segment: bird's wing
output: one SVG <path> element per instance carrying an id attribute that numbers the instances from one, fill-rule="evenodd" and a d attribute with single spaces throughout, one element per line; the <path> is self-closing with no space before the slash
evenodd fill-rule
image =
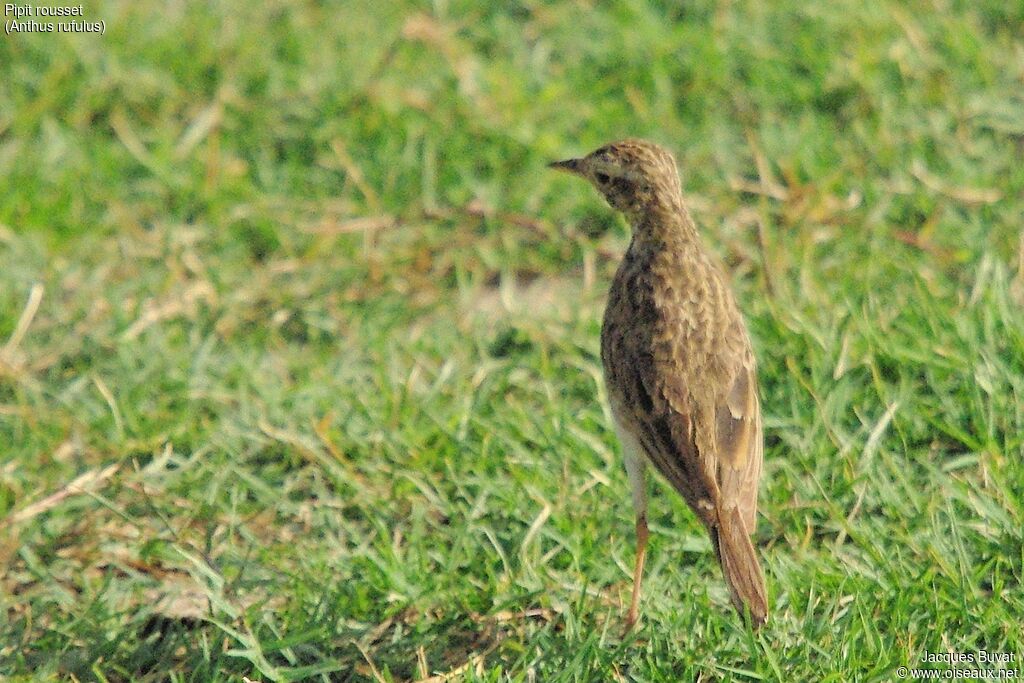
<path id="1" fill-rule="evenodd" d="M 753 532 L 756 522 L 758 485 L 763 457 L 763 446 L 760 408 L 757 393 L 756 372 L 752 356 L 748 352 L 736 366 L 727 391 L 716 399 L 714 419 L 718 485 L 720 490 L 720 505 L 725 509 L 738 506 L 748 532 Z"/>
<path id="2" fill-rule="evenodd" d="M 674 408 L 670 399 L 665 395 L 665 377 L 655 370 L 654 363 L 636 367 L 638 386 L 642 386 L 648 393 L 645 405 L 646 410 L 638 411 L 641 440 L 646 446 L 650 460 L 697 513 L 705 523 L 711 522 L 711 502 L 714 498 L 712 492 L 715 483 L 708 480 L 700 464 L 692 416 L 688 411 L 679 411 Z M 673 383 L 679 391 L 687 391 L 680 383 Z"/>
<path id="3" fill-rule="evenodd" d="M 757 489 L 762 457 L 761 425 L 753 358 L 744 339 L 741 352 L 721 359 L 731 372 L 722 374 L 722 383 L 706 377 L 705 387 L 714 391 L 709 402 L 694 401 L 685 382 L 685 376 L 675 365 L 656 374 L 662 381 L 660 394 L 664 401 L 650 400 L 656 410 L 645 411 L 644 434 L 667 433 L 672 438 L 664 437 L 649 454 L 658 468 L 683 496 L 708 529 L 729 588 L 732 602 L 741 614 L 748 613 L 756 626 L 766 620 L 768 611 L 764 579 L 750 536 L 756 525 Z"/>
<path id="4" fill-rule="evenodd" d="M 610 402 L 617 421 L 635 437 L 650 462 L 701 516 L 706 523 L 711 521 L 709 506 L 698 507 L 698 500 L 712 500 L 708 490 L 708 483 L 699 464 L 691 417 L 687 412 L 674 410 L 664 392 L 663 378 L 650 352 L 649 339 L 642 339 L 644 333 L 631 334 L 615 327 L 606 330 L 602 347 Z M 678 390 L 685 391 L 681 383 Z"/>
<path id="5" fill-rule="evenodd" d="M 693 400 L 687 382 L 674 363 L 665 362 L 645 380 L 645 386 L 652 387 L 652 398 L 646 399 L 653 409 L 646 412 L 645 431 L 660 434 L 660 461 L 655 464 L 705 521 L 715 523 L 714 516 L 708 509 L 712 503 L 720 511 L 737 508 L 749 533 L 755 528 L 759 477 L 762 463 L 762 438 L 755 363 L 746 339 L 722 360 L 727 370 L 718 381 L 697 377 L 696 382 L 706 381 L 706 388 L 720 387 L 710 398 L 710 404 Z"/>

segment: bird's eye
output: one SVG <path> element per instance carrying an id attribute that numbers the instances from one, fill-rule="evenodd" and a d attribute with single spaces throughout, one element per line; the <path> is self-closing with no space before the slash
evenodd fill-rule
<path id="1" fill-rule="evenodd" d="M 607 184 L 610 180 L 610 178 L 607 174 L 601 173 L 596 173 L 595 176 L 598 181 L 603 184 Z"/>

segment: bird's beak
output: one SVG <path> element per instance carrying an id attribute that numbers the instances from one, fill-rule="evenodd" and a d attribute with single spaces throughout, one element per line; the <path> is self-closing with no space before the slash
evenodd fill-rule
<path id="1" fill-rule="evenodd" d="M 583 175 L 582 164 L 582 159 L 566 159 L 568 160 L 556 161 L 548 164 L 548 167 L 554 169 L 563 171 L 578 175 Z"/>

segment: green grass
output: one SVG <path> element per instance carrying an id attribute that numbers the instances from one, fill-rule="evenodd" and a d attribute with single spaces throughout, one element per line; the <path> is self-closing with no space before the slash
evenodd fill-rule
<path id="1" fill-rule="evenodd" d="M 607 2 L 163 3 L 114 1 L 87 5 L 85 20 L 106 20 L 106 35 L 5 35 L 0 43 L 0 596 L 0 677 L 20 679 L 409 681 L 452 671 L 451 681 L 891 680 L 927 652 L 1012 652 L 1024 676 L 1024 273 L 1024 5 L 1010 2 L 693 2 Z M 543 166 L 625 135 L 649 137 L 675 150 L 693 213 L 730 272 L 759 354 L 767 449 L 757 541 L 768 576 L 772 621 L 757 635 L 746 631 L 732 612 L 708 541 L 684 503 L 660 481 L 652 486 L 652 540 L 640 630 L 619 637 L 634 551 L 628 488 L 603 400 L 597 339 L 604 294 L 629 232 L 590 189 Z"/>

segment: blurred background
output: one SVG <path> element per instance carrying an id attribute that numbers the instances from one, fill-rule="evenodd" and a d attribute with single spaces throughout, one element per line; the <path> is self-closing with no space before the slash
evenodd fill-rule
<path id="1" fill-rule="evenodd" d="M 990 650 L 1024 656 L 1019 617 L 1024 611 L 1024 408 L 1024 4 L 1002 0 L 649 2 L 156 2 L 111 0 L 83 5 L 84 21 L 105 21 L 105 34 L 7 33 L 0 41 L 0 606 L 0 674 L 13 679 L 479 681 L 886 680 L 927 652 Z M 691 212 L 731 276 L 759 355 L 767 457 L 758 535 L 774 614 L 768 628 L 751 637 L 734 617 L 708 541 L 684 503 L 660 482 L 652 485 L 652 540 L 640 630 L 620 637 L 635 542 L 628 490 L 604 404 L 597 341 L 604 294 L 630 234 L 591 189 L 544 166 L 627 135 L 652 139 L 675 152 Z"/>

